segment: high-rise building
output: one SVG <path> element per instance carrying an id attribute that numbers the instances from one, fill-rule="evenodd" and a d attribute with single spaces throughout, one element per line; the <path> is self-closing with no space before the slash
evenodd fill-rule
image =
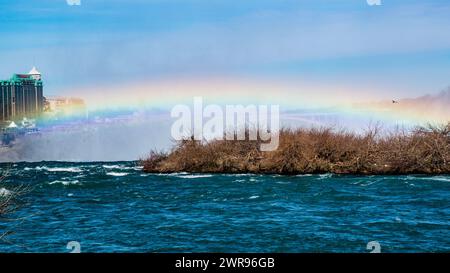
<path id="1" fill-rule="evenodd" d="M 40 72 L 35 67 L 27 74 L 14 74 L 11 79 L 0 81 L 0 121 L 5 121 L 10 120 L 12 121 L 24 118 L 35 118 L 42 114 L 44 107 L 43 85 Z"/>

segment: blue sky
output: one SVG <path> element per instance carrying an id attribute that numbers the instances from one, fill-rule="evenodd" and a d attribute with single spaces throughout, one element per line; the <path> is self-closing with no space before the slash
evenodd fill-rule
<path id="1" fill-rule="evenodd" d="M 65 0 L 0 0 L 0 78 L 8 78 L 13 72 L 26 72 L 35 64 L 44 75 L 47 93 L 63 94 L 73 87 L 104 85 L 111 82 L 123 83 L 163 78 L 224 76 L 228 77 L 299 80 L 340 85 L 376 86 L 397 92 L 396 97 L 412 97 L 441 90 L 450 85 L 450 1 L 382 0 L 382 6 L 369 6 L 365 0 L 247 0 L 242 1 L 222 0 L 81 0 L 81 6 L 68 6 Z M 381 92 L 380 98 L 391 95 Z"/>

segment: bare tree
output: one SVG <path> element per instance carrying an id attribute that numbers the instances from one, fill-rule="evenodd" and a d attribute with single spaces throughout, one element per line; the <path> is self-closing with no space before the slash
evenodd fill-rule
<path id="1" fill-rule="evenodd" d="M 19 222 L 15 224 L 19 224 L 24 219 L 16 218 L 10 218 L 11 215 L 17 210 L 20 205 L 20 197 L 24 195 L 25 193 L 29 192 L 30 188 L 28 186 L 22 185 L 11 187 L 6 187 L 5 179 L 8 175 L 8 171 L 4 171 L 3 173 L 0 173 L 0 221 Z M 8 242 L 6 237 L 14 232 L 14 230 L 6 230 L 4 231 L 0 230 L 0 241 L 4 241 Z"/>

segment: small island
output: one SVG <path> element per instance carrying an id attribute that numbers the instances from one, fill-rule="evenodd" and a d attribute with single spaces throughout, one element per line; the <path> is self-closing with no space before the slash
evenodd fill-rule
<path id="1" fill-rule="evenodd" d="M 417 127 L 411 130 L 397 130 L 393 132 L 381 132 L 379 127 L 370 129 L 362 134 L 330 128 L 292 129 L 281 129 L 279 136 L 279 146 L 277 150 L 263 153 L 259 149 L 261 141 L 237 140 L 216 140 L 208 142 L 202 142 L 189 138 L 178 142 L 172 150 L 168 153 L 152 151 L 148 157 L 141 162 L 144 171 L 150 173 L 166 173 L 179 172 L 202 173 L 234 173 L 279 174 L 285 175 L 326 173 L 343 174 L 380 175 L 393 174 L 450 174 L 450 123 L 438 126 Z"/>

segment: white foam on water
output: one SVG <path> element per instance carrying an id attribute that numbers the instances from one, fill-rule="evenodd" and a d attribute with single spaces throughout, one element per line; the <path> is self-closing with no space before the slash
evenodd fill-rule
<path id="1" fill-rule="evenodd" d="M 204 178 L 211 177 L 213 176 L 209 174 L 201 175 L 196 175 L 190 174 L 192 175 L 182 175 L 176 176 L 180 178 L 192 179 L 199 178 Z"/>
<path id="2" fill-rule="evenodd" d="M 260 197 L 257 195 L 253 195 L 255 196 L 250 196 L 249 199 L 256 199 Z"/>
<path id="3" fill-rule="evenodd" d="M 381 180 L 371 180 L 367 181 L 361 181 L 363 182 L 359 183 L 359 187 L 360 186 L 364 187 L 369 186 L 380 181 Z"/>
<path id="4" fill-rule="evenodd" d="M 234 182 L 242 183 L 248 181 L 244 179 L 236 179 L 238 180 L 234 180 Z"/>
<path id="5" fill-rule="evenodd" d="M 4 188 L 0 188 L 0 197 L 6 197 L 12 194 L 12 193 L 11 191 Z"/>
<path id="6" fill-rule="evenodd" d="M 78 172 L 82 172 L 83 171 L 79 168 L 77 167 L 66 167 L 68 168 L 60 167 L 55 167 L 39 166 L 33 169 L 27 167 L 23 169 L 26 171 L 34 170 L 39 171 L 43 171 L 41 170 L 52 172 L 70 172 L 74 173 Z"/>
<path id="7" fill-rule="evenodd" d="M 236 177 L 251 176 L 255 176 L 255 174 L 247 173 L 239 173 L 237 174 L 223 174 L 223 176 L 232 177 Z"/>
<path id="8" fill-rule="evenodd" d="M 108 174 L 106 175 L 118 177 L 127 176 L 128 174 L 129 173 L 114 172 L 109 172 L 105 174 Z"/>
<path id="9" fill-rule="evenodd" d="M 401 179 L 403 180 L 414 180 L 419 178 L 412 176 L 409 175 L 403 178 Z"/>
<path id="10" fill-rule="evenodd" d="M 320 174 L 319 176 L 319 180 L 328 179 L 326 178 L 330 178 L 334 175 L 331 173 L 327 173 L 325 174 Z"/>
<path id="11" fill-rule="evenodd" d="M 426 178 L 427 179 L 437 181 L 450 182 L 450 177 L 438 176 L 435 176 Z"/>
<path id="12" fill-rule="evenodd" d="M 103 168 L 108 169 L 120 169 L 123 167 L 119 165 L 102 165 Z"/>
<path id="13" fill-rule="evenodd" d="M 70 185 L 79 184 L 79 180 L 67 181 L 56 180 L 51 182 L 50 181 L 49 185 L 60 184 L 64 185 L 65 186 Z"/>
<path id="14" fill-rule="evenodd" d="M 134 170 L 139 171 L 143 169 L 143 166 L 132 166 L 116 165 L 105 165 L 107 164 L 101 166 L 104 168 L 110 170 Z"/>
<path id="15" fill-rule="evenodd" d="M 435 181 L 450 182 L 450 177 L 448 176 L 427 176 L 421 177 L 411 176 L 407 176 L 402 180 L 409 180 L 407 181 L 416 180 L 428 180 Z"/>
<path id="16" fill-rule="evenodd" d="M 173 173 L 158 173 L 153 175 L 162 176 L 175 176 L 186 175 L 190 173 L 184 172 L 177 172 Z"/>

